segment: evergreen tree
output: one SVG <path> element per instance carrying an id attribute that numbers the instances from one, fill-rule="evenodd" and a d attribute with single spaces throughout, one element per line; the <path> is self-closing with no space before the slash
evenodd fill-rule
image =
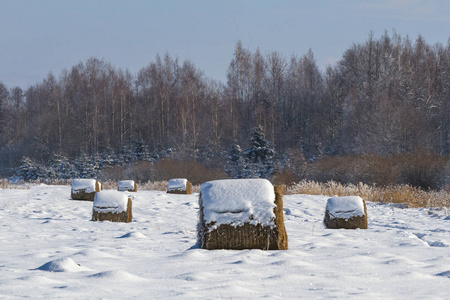
<path id="1" fill-rule="evenodd" d="M 50 166 L 46 165 L 37 164 L 36 167 L 37 165 L 38 172 L 37 170 L 39 180 L 45 182 L 50 183 L 50 181 L 56 178 L 55 172 L 54 171 Z"/>
<path id="2" fill-rule="evenodd" d="M 67 158 L 61 155 L 54 155 L 50 163 L 49 174 L 50 178 L 53 179 L 67 179 L 76 178 L 77 174 L 75 166 L 71 163 L 69 161 Z"/>
<path id="3" fill-rule="evenodd" d="M 99 165 L 100 169 L 102 169 L 109 166 L 113 166 L 115 163 L 115 155 L 116 157 L 114 150 L 110 147 L 108 147 L 100 156 Z"/>
<path id="4" fill-rule="evenodd" d="M 86 154 L 82 154 L 75 162 L 75 164 L 77 172 L 79 178 L 92 178 L 96 176 L 95 166 L 94 165 L 91 160 Z"/>
<path id="5" fill-rule="evenodd" d="M 151 159 L 148 145 L 146 145 L 142 139 L 141 139 L 134 142 L 133 152 L 135 160 L 139 160 L 150 161 Z"/>
<path id="6" fill-rule="evenodd" d="M 134 155 L 133 146 L 128 143 L 127 143 L 123 145 L 120 151 L 116 157 L 115 161 L 115 165 L 127 165 L 133 163 L 135 160 L 136 162 L 136 156 Z"/>
<path id="7" fill-rule="evenodd" d="M 258 126 L 253 128 L 250 139 L 251 143 L 251 147 L 245 150 L 244 153 L 247 162 L 246 167 L 247 173 L 246 177 L 263 178 L 268 178 L 272 173 L 274 168 L 273 167 L 274 163 L 273 162 L 274 150 L 270 146 L 270 142 L 265 139 L 265 135 L 262 126 Z"/>
<path id="8" fill-rule="evenodd" d="M 242 156 L 242 151 L 239 145 L 238 145 L 235 140 L 235 143 L 233 143 L 228 151 L 228 157 L 227 161 L 226 172 L 230 177 L 234 179 L 241 178 L 245 178 L 245 162 Z"/>
<path id="9" fill-rule="evenodd" d="M 41 169 L 37 164 L 31 159 L 28 157 L 23 157 L 21 163 L 21 165 L 18 170 L 17 175 L 19 177 L 23 179 L 21 180 L 27 181 L 31 181 L 38 180 L 41 176 L 42 178 Z"/>
<path id="10" fill-rule="evenodd" d="M 103 168 L 101 164 L 102 164 L 102 160 L 99 154 L 97 153 L 95 153 L 95 154 L 91 156 L 91 163 L 93 170 L 93 177 L 95 177 L 98 173 Z"/>

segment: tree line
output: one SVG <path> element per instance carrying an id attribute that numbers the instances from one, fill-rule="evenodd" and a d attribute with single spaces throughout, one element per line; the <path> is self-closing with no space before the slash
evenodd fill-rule
<path id="1" fill-rule="evenodd" d="M 147 146 L 150 154 L 175 148 L 179 159 L 219 161 L 223 154 L 237 145 L 247 147 L 252 129 L 260 125 L 278 160 L 293 154 L 304 156 L 309 162 L 327 156 L 376 154 L 386 156 L 412 152 L 418 149 L 443 156 L 450 156 L 450 43 L 430 45 L 420 35 L 413 41 L 397 34 L 385 32 L 378 40 L 371 32 L 365 42 L 350 45 L 338 62 L 322 71 L 318 67 L 311 50 L 302 56 L 293 55 L 287 58 L 275 51 L 263 53 L 246 49 L 240 41 L 236 43 L 232 59 L 226 72 L 227 78 L 225 83 L 210 79 L 189 60 L 181 62 L 169 54 L 157 55 L 155 60 L 135 74 L 114 67 L 111 63 L 93 57 L 55 75 L 51 73 L 42 81 L 24 90 L 19 87 L 8 88 L 0 81 L 0 166 L 3 175 L 10 174 L 24 156 L 40 162 L 49 162 L 56 154 L 73 160 L 81 156 L 120 151 L 126 145 L 138 140 Z"/>

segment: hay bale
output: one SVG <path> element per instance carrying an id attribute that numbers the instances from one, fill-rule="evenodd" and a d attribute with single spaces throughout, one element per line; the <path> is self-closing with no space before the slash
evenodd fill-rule
<path id="1" fill-rule="evenodd" d="M 71 194 L 71 199 L 74 200 L 79 200 L 94 201 L 95 194 L 101 190 L 101 186 L 100 182 L 99 182 L 94 179 L 73 179 L 72 181 Z"/>
<path id="2" fill-rule="evenodd" d="M 191 184 L 187 179 L 179 178 L 175 178 L 177 179 L 171 179 L 169 180 L 167 193 L 178 194 L 191 194 L 192 185 Z"/>
<path id="3" fill-rule="evenodd" d="M 325 213 L 324 223 L 327 228 L 338 229 L 338 228 L 349 229 L 354 229 L 358 228 L 367 230 L 368 226 L 367 209 L 365 201 L 359 196 L 355 196 L 339 197 L 335 196 L 328 199 L 327 202 Z"/>
<path id="4" fill-rule="evenodd" d="M 235 250 L 250 249 L 275 250 L 287 250 L 288 246 L 286 230 L 284 226 L 282 197 L 280 188 L 274 188 L 268 180 L 262 179 L 233 179 L 229 180 L 217 180 L 204 183 L 200 188 L 199 204 L 200 208 L 197 228 L 198 244 L 201 248 L 210 250 L 215 249 L 231 249 Z"/>
<path id="5" fill-rule="evenodd" d="M 136 181 L 130 180 L 123 180 L 118 182 L 118 191 L 124 191 L 133 192 L 137 192 L 137 186 L 135 182 Z"/>
<path id="6" fill-rule="evenodd" d="M 132 201 L 130 197 L 123 193 L 118 191 L 103 191 L 96 194 L 93 205 L 92 221 L 100 221 L 123 222 L 132 222 Z"/>

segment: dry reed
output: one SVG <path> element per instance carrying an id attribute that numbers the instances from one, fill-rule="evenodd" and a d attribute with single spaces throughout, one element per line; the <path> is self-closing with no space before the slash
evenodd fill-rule
<path id="1" fill-rule="evenodd" d="M 23 182 L 16 183 L 12 183 L 12 182 L 6 179 L 0 179 L 0 189 L 29 189 L 30 187 L 30 185 Z"/>
<path id="2" fill-rule="evenodd" d="M 409 185 L 394 185 L 382 187 L 360 183 L 356 185 L 352 184 L 342 184 L 332 181 L 324 183 L 320 183 L 313 181 L 307 181 L 305 180 L 293 185 L 284 187 L 287 194 L 303 194 L 316 195 L 339 196 L 359 196 L 367 201 L 395 203 L 400 204 L 405 207 L 421 207 L 425 208 L 444 207 L 450 207 L 450 192 L 445 190 L 437 191 L 425 191 Z"/>
<path id="3" fill-rule="evenodd" d="M 432 190 L 426 191 L 407 185 L 391 185 L 383 187 L 379 186 L 360 183 L 356 185 L 352 184 L 342 184 L 332 181 L 322 183 L 304 180 L 298 183 L 290 185 L 282 185 L 283 194 L 300 194 L 336 196 L 346 196 L 357 195 L 368 201 L 400 204 L 404 207 L 416 207 L 431 208 L 450 207 L 450 188 L 445 189 L 438 191 Z M 140 183 L 140 190 L 150 190 L 167 191 L 168 185 L 168 181 L 149 181 L 145 183 Z M 0 179 L 0 188 L 9 189 L 28 189 L 35 184 L 39 184 L 39 182 L 33 183 L 13 183 L 5 179 Z M 102 182 L 104 189 L 108 190 L 116 188 L 116 182 L 109 180 Z M 200 185 L 192 185 L 192 193 L 199 193 Z M 59 184 L 68 185 L 67 181 L 52 182 L 49 184 Z"/>

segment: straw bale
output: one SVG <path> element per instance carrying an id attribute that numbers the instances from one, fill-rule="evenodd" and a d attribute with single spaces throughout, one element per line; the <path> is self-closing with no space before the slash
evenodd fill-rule
<path id="1" fill-rule="evenodd" d="M 216 224 L 212 223 L 206 224 L 204 214 L 200 192 L 199 199 L 200 206 L 199 215 L 199 221 L 197 227 L 197 234 L 198 244 L 200 248 L 209 250 L 220 249 L 238 250 L 249 249 L 274 250 L 288 250 L 288 239 L 284 224 L 283 207 L 282 195 L 280 187 L 275 187 L 275 205 L 274 209 L 275 219 L 273 220 L 274 226 L 258 224 L 253 224 L 246 222 L 241 225 L 236 226 L 227 224 L 221 224 L 214 229 L 210 229 Z"/>
<path id="2" fill-rule="evenodd" d="M 192 185 L 187 179 L 186 186 L 184 187 L 172 188 L 168 187 L 167 193 L 174 194 L 191 194 L 192 190 Z M 169 183 L 170 185 L 170 180 Z"/>
<path id="3" fill-rule="evenodd" d="M 127 189 L 125 185 L 123 186 L 125 187 L 121 188 L 121 184 L 119 183 L 123 182 L 127 182 L 125 181 L 120 181 L 118 184 L 118 191 L 124 191 L 133 192 L 137 192 L 137 185 L 135 181 L 132 181 L 133 188 L 131 189 Z"/>
<path id="4" fill-rule="evenodd" d="M 274 209 L 276 229 L 276 238 L 278 250 L 287 250 L 288 248 L 288 239 L 287 234 L 284 223 L 284 214 L 283 207 L 282 192 L 283 188 L 280 186 L 276 186 L 274 187 L 275 195 L 275 203 L 276 207 Z"/>
<path id="5" fill-rule="evenodd" d="M 354 215 L 349 218 L 332 216 L 327 208 L 325 212 L 324 223 L 326 228 L 333 229 L 367 229 L 368 227 L 367 207 L 365 201 L 362 199 L 364 210 L 364 215 Z"/>
<path id="6" fill-rule="evenodd" d="M 125 222 L 127 223 L 132 221 L 132 202 L 131 198 L 128 198 L 127 207 L 125 211 L 119 212 L 107 211 L 103 211 L 102 208 L 94 207 L 93 208 L 92 221 L 102 221 L 121 222 Z"/>
<path id="7" fill-rule="evenodd" d="M 97 181 L 95 183 L 95 191 L 86 191 L 90 189 L 88 187 L 84 188 L 77 189 L 75 190 L 72 184 L 71 195 L 71 199 L 73 200 L 77 200 L 94 201 L 95 195 L 96 193 L 101 191 L 102 187 L 101 183 Z"/>

